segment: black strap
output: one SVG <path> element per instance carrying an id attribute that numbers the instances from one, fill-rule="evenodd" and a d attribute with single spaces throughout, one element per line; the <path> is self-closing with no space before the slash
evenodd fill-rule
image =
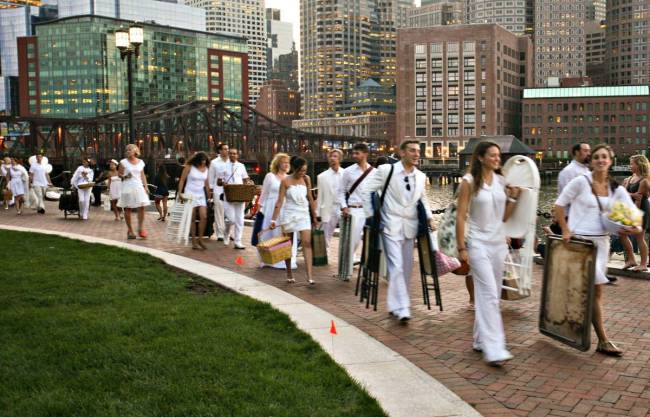
<path id="1" fill-rule="evenodd" d="M 361 176 L 355 181 L 348 192 L 346 192 L 345 196 L 346 202 L 346 204 L 349 198 L 356 189 L 367 176 L 374 168 L 371 165 L 369 168 L 365 170 Z"/>
<path id="2" fill-rule="evenodd" d="M 379 208 L 380 210 L 383 205 L 383 204 L 387 189 L 393 174 L 394 169 L 394 165 L 392 164 L 391 163 L 391 167 L 381 195 L 380 198 L 380 204 Z"/>
<path id="3" fill-rule="evenodd" d="M 593 187 L 593 184 L 585 174 L 584 176 L 585 178 L 590 185 L 590 187 L 594 196 L 595 196 L 597 203 L 599 207 L 599 210 L 602 215 L 603 211 L 603 208 L 598 195 L 596 193 Z"/>

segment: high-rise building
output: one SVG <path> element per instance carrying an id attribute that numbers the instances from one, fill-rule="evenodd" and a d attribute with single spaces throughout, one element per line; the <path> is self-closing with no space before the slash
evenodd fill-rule
<path id="1" fill-rule="evenodd" d="M 60 19 L 35 25 L 35 36 L 18 38 L 20 109 L 20 116 L 39 115 L 46 117 L 92 117 L 126 109 L 128 104 L 127 64 L 120 57 L 120 52 L 115 45 L 115 30 L 129 27 L 135 22 L 97 16 L 79 16 Z M 133 75 L 135 105 L 176 101 L 208 100 L 215 101 L 246 101 L 248 92 L 247 77 L 248 62 L 246 40 L 239 37 L 187 30 L 144 23 L 144 39 Z"/>
<path id="2" fill-rule="evenodd" d="M 561 0 L 535 0 L 535 15 L 534 19 L 535 25 L 535 86 L 545 86 L 554 83 L 556 79 L 571 77 L 581 77 L 586 75 L 585 32 L 586 0 L 571 1 Z"/>
<path id="3" fill-rule="evenodd" d="M 532 34 L 534 29 L 534 19 L 535 13 L 533 0 L 505 0 L 501 1 L 489 0 L 465 0 L 466 4 L 466 23 L 471 24 L 494 23 L 499 24 L 509 31 L 518 35 L 527 34 Z"/>
<path id="4" fill-rule="evenodd" d="M 646 0 L 637 0 L 621 1 L 607 1 L 607 8 L 606 61 L 608 65 L 609 83 L 615 85 L 634 85 L 650 83 L 650 3 Z"/>
<path id="5" fill-rule="evenodd" d="M 294 45 L 293 36 L 293 24 L 290 22 L 281 21 L 281 14 L 280 9 L 266 8 L 266 20 L 268 41 L 267 56 L 267 78 L 271 78 L 272 73 L 280 56 L 291 53 Z"/>
<path id="6" fill-rule="evenodd" d="M 607 0 L 587 0 L 586 19 L 589 20 L 601 21 L 606 19 L 606 10 Z"/>
<path id="7" fill-rule="evenodd" d="M 300 93 L 296 91 L 289 89 L 283 81 L 277 80 L 269 80 L 260 88 L 260 96 L 256 104 L 256 110 L 261 113 L 285 126 L 291 126 L 292 122 L 300 117 Z"/>
<path id="8" fill-rule="evenodd" d="M 591 78 L 593 85 L 600 86 L 607 85 L 608 81 L 607 72 L 607 66 L 605 62 L 606 50 L 606 26 L 603 21 L 596 21 L 592 20 L 585 23 L 586 53 L 586 75 Z"/>
<path id="9" fill-rule="evenodd" d="M 521 90 L 533 82 L 532 59 L 533 46 L 529 36 L 513 34 L 497 24 L 473 24 L 444 26 L 422 29 L 401 29 L 398 33 L 397 122 L 396 142 L 408 139 L 419 140 L 423 151 L 423 157 L 433 159 L 434 163 L 457 162 L 459 152 L 470 138 L 486 135 L 519 135 L 521 127 Z"/>
<path id="10" fill-rule="evenodd" d="M 412 28 L 417 28 L 464 23 L 465 6 L 463 1 L 443 1 L 441 2 L 424 5 L 420 7 L 413 7 L 408 10 L 407 15 L 407 23 L 405 27 Z"/>
<path id="11" fill-rule="evenodd" d="M 58 18 L 85 15 L 95 15 L 133 21 L 145 21 L 164 26 L 170 26 L 189 30 L 206 31 L 206 16 L 205 11 L 184 5 L 176 0 L 58 0 Z"/>
<path id="12" fill-rule="evenodd" d="M 267 49 L 268 43 L 266 25 L 264 0 L 185 0 L 186 5 L 206 9 L 206 28 L 208 32 L 221 33 L 244 37 L 248 42 L 249 82 L 249 96 L 250 104 L 254 105 L 259 95 L 259 89 L 266 80 L 267 76 Z"/>
<path id="13" fill-rule="evenodd" d="M 272 69 L 269 79 L 276 80 L 280 80 L 284 82 L 288 88 L 295 91 L 299 91 L 299 62 L 298 53 L 295 48 L 295 44 L 294 43 L 290 53 L 281 55 L 278 56 Z"/>
<path id="14" fill-rule="evenodd" d="M 300 0 L 301 22 L 301 72 L 303 95 L 303 116 L 308 119 L 344 116 L 342 111 L 350 101 L 350 95 L 355 88 L 369 78 L 376 78 L 382 86 L 394 86 L 396 62 L 396 28 L 406 25 L 407 10 L 413 5 L 412 0 Z"/>
<path id="15" fill-rule="evenodd" d="M 609 144 L 620 158 L 646 152 L 650 138 L 650 88 L 646 85 L 640 86 L 571 87 L 525 89 L 523 93 L 523 128 L 522 141 L 536 150 L 544 152 L 546 158 L 571 159 L 570 148 L 576 143 L 587 142 L 593 145 L 601 143 Z"/>
<path id="16" fill-rule="evenodd" d="M 0 113 L 13 114 L 18 113 L 18 66 L 17 37 L 28 36 L 33 33 L 33 25 L 38 22 L 56 18 L 56 6 L 50 5 L 43 2 L 31 2 L 39 6 L 24 5 L 28 2 L 19 2 L 5 1 L 0 8 Z"/>

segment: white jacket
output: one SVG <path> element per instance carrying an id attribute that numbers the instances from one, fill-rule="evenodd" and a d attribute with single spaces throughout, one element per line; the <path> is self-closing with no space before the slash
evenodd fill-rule
<path id="1" fill-rule="evenodd" d="M 383 231 L 386 235 L 396 238 L 412 239 L 416 237 L 418 229 L 417 203 L 421 199 L 424 205 L 428 219 L 433 217 L 426 201 L 425 191 L 426 175 L 415 167 L 415 189 L 411 198 L 409 198 L 405 187 L 404 176 L 404 167 L 401 161 L 394 164 L 394 170 L 386 192 L 381 212 Z M 371 192 L 382 192 L 391 168 L 391 164 L 385 164 L 377 168 L 376 172 L 364 186 L 364 209 L 369 218 L 372 214 Z"/>
<path id="2" fill-rule="evenodd" d="M 330 221 L 333 211 L 340 210 L 340 206 L 337 201 L 337 197 L 341 183 L 343 169 L 341 168 L 335 173 L 331 168 L 318 175 L 317 183 L 318 187 L 318 193 L 316 205 L 317 209 L 317 214 L 321 219 L 321 221 L 326 223 Z"/>

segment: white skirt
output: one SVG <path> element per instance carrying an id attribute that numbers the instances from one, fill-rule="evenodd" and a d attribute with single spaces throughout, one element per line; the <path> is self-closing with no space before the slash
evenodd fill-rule
<path id="1" fill-rule="evenodd" d="M 10 189 L 14 197 L 20 196 L 25 194 L 25 190 L 24 183 L 21 178 L 15 178 L 10 181 Z"/>
<path id="2" fill-rule="evenodd" d="M 119 200 L 121 195 L 122 185 L 121 181 L 111 181 L 110 190 L 110 200 Z"/>
<path id="3" fill-rule="evenodd" d="M 150 204 L 149 195 L 146 193 L 142 184 L 136 183 L 131 183 L 127 182 L 122 184 L 122 188 L 120 196 L 118 201 L 117 206 L 123 208 L 138 208 L 146 206 Z"/>
<path id="4" fill-rule="evenodd" d="M 193 208 L 198 207 L 207 207 L 207 202 L 206 197 L 204 192 L 199 193 L 201 194 L 195 194 L 189 193 L 192 197 L 192 206 Z"/>

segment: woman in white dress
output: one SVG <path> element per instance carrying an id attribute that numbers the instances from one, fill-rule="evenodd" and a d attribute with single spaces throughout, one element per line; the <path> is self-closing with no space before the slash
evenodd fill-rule
<path id="1" fill-rule="evenodd" d="M 270 166 L 270 172 L 265 177 L 259 201 L 259 212 L 263 217 L 263 221 L 260 229 L 262 232 L 259 237 L 260 242 L 274 237 L 282 235 L 281 229 L 270 230 L 270 226 L 273 214 L 278 197 L 281 184 L 286 177 L 290 169 L 290 156 L 284 153 L 279 153 L 274 156 Z M 292 249 L 291 268 L 296 270 L 297 266 L 296 255 L 297 257 L 297 239 L 294 238 Z M 272 265 L 261 262 L 260 267 L 269 266 L 278 269 L 285 269 L 285 262 L 281 261 Z"/>
<path id="2" fill-rule="evenodd" d="M 460 260 L 469 264 L 472 272 L 475 296 L 475 316 L 473 338 L 473 349 L 478 352 L 482 352 L 484 360 L 493 366 L 501 366 L 503 362 L 513 358 L 507 349 L 502 319 L 499 306 L 505 261 L 508 251 L 504 227 L 504 223 L 515 209 L 520 189 L 507 186 L 505 180 L 500 171 L 501 161 L 499 146 L 492 142 L 483 141 L 475 147 L 470 164 L 470 172 L 463 177 L 459 188 L 456 233 Z M 470 228 L 466 247 L 465 234 L 465 227 Z"/>
<path id="3" fill-rule="evenodd" d="M 92 187 L 88 188 L 80 188 L 81 185 L 93 182 L 94 174 L 93 170 L 90 167 L 90 160 L 87 158 L 82 158 L 82 164 L 75 171 L 71 180 L 71 184 L 73 188 L 77 189 L 78 195 L 80 217 L 84 220 L 88 220 L 88 217 Z"/>
<path id="4" fill-rule="evenodd" d="M 25 178 L 29 179 L 27 171 L 16 159 L 12 159 L 7 171 L 7 178 L 8 188 L 13 195 L 17 215 L 21 215 L 25 200 L 25 196 L 28 191 L 26 184 Z"/>
<path id="5" fill-rule="evenodd" d="M 131 213 L 134 209 L 138 211 L 138 235 L 145 240 L 148 234 L 144 229 L 144 221 L 145 207 L 150 204 L 147 188 L 147 179 L 145 173 L 145 163 L 138 158 L 140 151 L 138 147 L 134 144 L 129 144 L 126 148 L 126 157 L 120 161 L 121 169 L 123 173 L 122 178 L 122 190 L 118 201 L 117 206 L 123 208 L 125 213 L 125 218 L 128 230 L 127 235 L 127 239 L 137 239 L 132 227 L 132 222 Z"/>
<path id="6" fill-rule="evenodd" d="M 207 249 L 203 241 L 207 220 L 207 202 L 211 197 L 211 190 L 208 179 L 209 161 L 207 154 L 204 152 L 198 152 L 185 164 L 177 189 L 181 191 L 180 197 L 181 201 L 185 201 L 185 197 L 190 197 L 193 209 L 191 222 L 192 249 L 198 249 L 203 250 Z M 198 231 L 195 223 L 197 218 L 199 219 Z"/>
<path id="7" fill-rule="evenodd" d="M 300 234 L 300 239 L 302 246 L 309 285 L 314 285 L 313 274 L 311 236 L 311 231 L 316 221 L 315 203 L 311 191 L 311 181 L 307 174 L 307 163 L 303 158 L 297 157 L 291 163 L 293 174 L 285 178 L 281 183 L 278 198 L 273 213 L 270 228 L 274 230 L 277 224 L 281 226 L 285 235 L 292 237 L 296 231 Z M 287 282 L 292 283 L 296 281 L 292 276 L 291 259 L 286 259 L 285 264 L 287 275 Z"/>
<path id="8" fill-rule="evenodd" d="M 586 175 L 580 175 L 569 182 L 562 191 L 555 204 L 554 214 L 562 230 L 562 238 L 567 242 L 574 236 L 590 240 L 596 245 L 597 251 L 595 264 L 595 285 L 592 323 L 599 340 L 596 351 L 611 356 L 620 356 L 624 353 L 608 338 L 604 327 L 603 308 L 603 286 L 609 282 L 606 275 L 609 257 L 610 239 L 607 231 L 601 221 L 601 209 L 607 212 L 612 201 L 621 201 L 631 206 L 635 205 L 625 188 L 610 180 L 609 172 L 614 156 L 612 149 L 607 145 L 601 144 L 594 147 L 592 151 L 590 165 L 592 172 Z M 631 234 L 642 233 L 641 227 L 630 227 L 625 232 Z M 568 223 L 566 217 L 566 206 L 569 206 Z"/>
<path id="9" fill-rule="evenodd" d="M 111 209 L 115 216 L 115 221 L 120 221 L 122 217 L 121 209 L 117 205 L 121 194 L 122 182 L 120 175 L 119 169 L 120 165 L 116 160 L 112 159 L 109 164 L 108 184 L 109 192 L 109 196 L 111 205 Z"/>

